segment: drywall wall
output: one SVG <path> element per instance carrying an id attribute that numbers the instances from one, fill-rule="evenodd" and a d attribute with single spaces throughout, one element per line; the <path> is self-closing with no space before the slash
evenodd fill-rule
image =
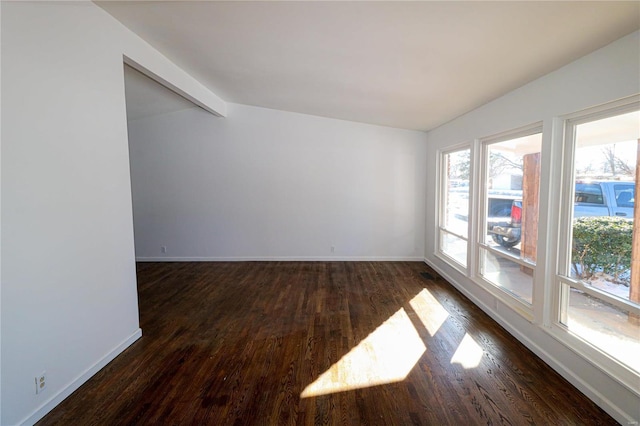
<path id="1" fill-rule="evenodd" d="M 211 102 L 223 110 L 225 106 L 190 77 L 91 2 L 2 2 L 2 103 L 1 212 L 2 216 L 1 383 L 2 425 L 32 424 L 140 336 L 138 316 L 123 69 L 123 55 L 156 70 L 154 74 L 173 79 L 194 97 L 204 92 L 202 103 Z M 47 377 L 47 388 L 36 396 L 34 377 L 44 371 Z"/>
<path id="2" fill-rule="evenodd" d="M 530 322 L 501 302 L 500 298 L 487 291 L 435 255 L 436 247 L 437 214 L 435 205 L 426 210 L 426 261 L 442 273 L 463 292 L 553 367 L 623 424 L 640 421 L 640 399 L 637 393 L 615 380 L 547 332 L 548 328 L 544 324 L 546 310 L 550 309 L 550 296 L 557 255 L 559 181 L 561 166 L 562 141 L 554 137 L 562 135 L 561 123 L 557 117 L 640 93 L 640 36 L 636 32 L 607 46 L 428 133 L 427 178 L 427 200 L 436 200 L 437 164 L 438 150 L 538 122 L 543 121 L 543 141 L 537 274 L 538 284 L 534 292 L 534 321 Z"/>
<path id="3" fill-rule="evenodd" d="M 73 15 L 57 5 L 4 3 L 2 17 L 2 101 L 2 265 L 3 298 L 2 303 L 2 425 L 19 424 L 97 362 L 139 332 L 130 209 L 126 137 L 123 102 L 122 60 L 105 35 L 114 30 L 87 4 L 75 7 Z M 35 392 L 34 376 L 47 372 L 47 388 L 38 396 Z"/>
<path id="4" fill-rule="evenodd" d="M 217 119 L 196 108 L 129 122 L 136 249 L 138 259 L 170 260 L 275 259 L 423 259 L 426 134 L 422 133 L 240 105 L 229 104 L 227 119 Z"/>

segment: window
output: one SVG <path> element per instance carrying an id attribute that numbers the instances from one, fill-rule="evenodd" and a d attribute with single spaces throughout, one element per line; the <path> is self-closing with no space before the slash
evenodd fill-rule
<path id="1" fill-rule="evenodd" d="M 482 176 L 484 188 L 481 198 L 483 203 L 478 242 L 478 275 L 486 282 L 496 287 L 515 300 L 527 306 L 531 306 L 533 295 L 533 275 L 536 268 L 539 185 L 542 136 L 540 124 L 514 133 L 482 141 Z"/>
<path id="2" fill-rule="evenodd" d="M 634 208 L 635 192 L 635 185 L 625 184 L 617 184 L 613 186 L 617 207 L 627 207 Z"/>
<path id="3" fill-rule="evenodd" d="M 640 264 L 640 232 L 637 221 L 640 213 L 635 211 L 635 187 L 640 171 L 640 112 L 638 102 L 612 110 L 596 112 L 567 120 L 565 164 L 569 165 L 563 179 L 562 222 L 561 248 L 557 279 L 558 316 L 556 322 L 561 328 L 577 338 L 578 342 L 615 361 L 609 364 L 623 367 L 613 367 L 622 381 L 634 380 L 636 388 L 640 370 L 640 267 L 632 270 L 633 263 Z"/>
<path id="4" fill-rule="evenodd" d="M 575 202 L 578 203 L 593 204 L 597 204 L 601 205 L 605 203 L 604 202 L 601 186 L 597 184 L 585 183 L 577 182 L 575 192 Z"/>
<path id="5" fill-rule="evenodd" d="M 438 251 L 465 268 L 467 267 L 468 229 L 469 217 L 469 201 L 470 163 L 471 149 L 467 148 L 451 152 L 442 153 L 440 160 L 441 173 Z"/>
<path id="6" fill-rule="evenodd" d="M 439 153 L 437 234 L 435 240 L 437 257 L 467 275 L 461 282 L 465 285 L 475 283 L 491 294 L 486 306 L 497 311 L 503 304 L 576 353 L 627 388 L 640 395 L 640 239 L 640 207 L 635 204 L 636 187 L 640 182 L 640 94 L 632 97 L 545 122 L 550 131 L 544 138 L 544 147 L 550 152 L 543 152 L 542 123 L 476 140 L 471 144 L 455 147 Z"/>

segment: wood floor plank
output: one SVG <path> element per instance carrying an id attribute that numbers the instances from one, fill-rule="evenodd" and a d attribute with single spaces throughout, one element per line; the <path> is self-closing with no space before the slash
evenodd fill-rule
<path id="1" fill-rule="evenodd" d="M 142 263 L 137 266 L 142 337 L 38 423 L 44 425 L 443 425 L 505 424 L 608 425 L 617 423 L 422 262 L 252 262 L 202 263 Z M 476 365 L 464 365 L 468 356 L 474 356 Z"/>

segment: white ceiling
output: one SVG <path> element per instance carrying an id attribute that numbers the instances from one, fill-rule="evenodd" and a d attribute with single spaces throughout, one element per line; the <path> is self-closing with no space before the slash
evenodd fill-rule
<path id="1" fill-rule="evenodd" d="M 228 2 L 194 1 L 126 2 L 108 1 L 99 5 L 226 101 L 355 121 L 410 129 L 429 130 L 640 28 L 640 2 L 480 2 Z"/>

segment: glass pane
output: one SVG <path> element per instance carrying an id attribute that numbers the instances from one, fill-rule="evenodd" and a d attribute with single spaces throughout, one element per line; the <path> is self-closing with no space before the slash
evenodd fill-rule
<path id="1" fill-rule="evenodd" d="M 542 133 L 513 139 L 488 145 L 487 172 L 487 192 L 486 207 L 487 233 L 484 237 L 484 243 L 515 256 L 535 263 L 537 256 L 537 233 L 541 144 Z"/>
<path id="2" fill-rule="evenodd" d="M 446 176 L 444 190 L 445 213 L 442 222 L 444 228 L 454 233 L 468 238 L 468 218 L 470 157 L 470 149 L 450 153 L 445 155 Z"/>
<path id="3" fill-rule="evenodd" d="M 640 373 L 640 317 L 635 316 L 627 311 L 591 296 L 575 288 L 570 288 L 568 306 L 565 325 L 574 333 L 595 346 L 614 357 L 634 370 Z"/>
<path id="4" fill-rule="evenodd" d="M 616 184 L 613 186 L 614 190 L 614 194 L 616 201 L 617 206 L 622 207 L 628 207 L 633 208 L 635 203 L 635 185 L 620 183 L 622 184 Z"/>
<path id="5" fill-rule="evenodd" d="M 604 204 L 604 198 L 600 184 L 590 183 L 576 182 L 575 189 L 575 202 L 577 203 L 596 204 L 600 205 Z"/>
<path id="6" fill-rule="evenodd" d="M 533 269 L 525 267 L 505 258 L 496 255 L 487 250 L 481 249 L 481 275 L 491 283 L 507 291 L 517 298 L 530 304 L 532 303 L 533 275 Z"/>
<path id="7" fill-rule="evenodd" d="M 442 238 L 441 245 L 442 251 L 452 258 L 465 267 L 467 266 L 467 241 L 459 238 L 451 234 L 445 233 L 447 232 L 442 232 Z"/>
<path id="8" fill-rule="evenodd" d="M 632 252 L 634 228 L 635 176 L 638 165 L 638 150 L 640 134 L 640 112 L 636 111 L 582 124 L 576 126 L 575 175 L 575 190 L 571 247 L 571 265 L 566 265 L 570 275 L 586 284 L 625 299 L 630 299 Z"/>

